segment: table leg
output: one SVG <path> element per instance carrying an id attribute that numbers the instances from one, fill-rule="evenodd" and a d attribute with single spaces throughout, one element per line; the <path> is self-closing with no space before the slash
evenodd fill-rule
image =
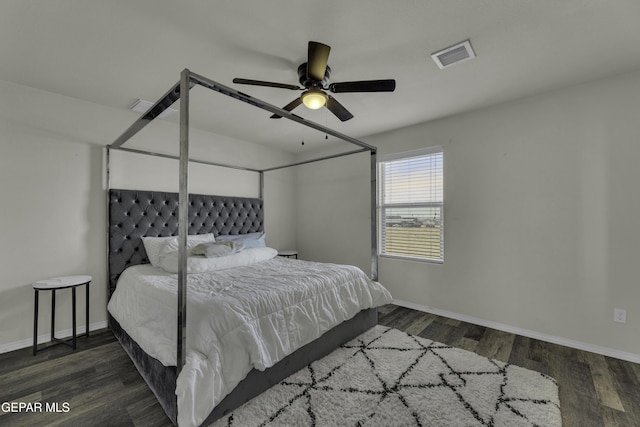
<path id="1" fill-rule="evenodd" d="M 89 302 L 90 298 L 89 297 L 89 284 L 88 282 L 85 286 L 86 292 L 86 336 L 88 339 L 89 335 Z"/>
<path id="2" fill-rule="evenodd" d="M 72 347 L 75 351 L 76 348 L 76 286 L 72 287 Z"/>
<path id="3" fill-rule="evenodd" d="M 37 353 L 37 347 L 38 325 L 38 315 L 39 297 L 39 293 L 37 289 L 35 290 L 34 313 L 34 328 L 33 349 L 33 355 L 35 356 Z"/>
<path id="4" fill-rule="evenodd" d="M 55 301 L 56 291 L 54 288 L 52 291 L 51 308 L 52 306 L 51 313 L 51 341 L 54 341 L 55 335 L 54 336 L 55 326 Z"/>

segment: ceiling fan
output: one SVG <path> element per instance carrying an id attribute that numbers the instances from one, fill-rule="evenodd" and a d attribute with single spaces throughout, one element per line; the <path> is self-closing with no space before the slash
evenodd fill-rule
<path id="1" fill-rule="evenodd" d="M 312 41 L 308 43 L 308 60 L 298 67 L 299 82 L 302 86 L 239 78 L 234 78 L 233 83 L 272 87 L 293 90 L 305 90 L 300 96 L 282 108 L 287 111 L 291 111 L 302 103 L 310 109 L 318 109 L 325 106 L 343 122 L 353 118 L 352 114 L 333 97 L 325 92 L 339 93 L 356 92 L 394 92 L 396 83 L 394 79 L 359 81 L 329 83 L 331 69 L 327 64 L 330 51 L 330 46 L 317 42 Z M 270 118 L 280 118 L 281 116 L 274 114 Z"/>

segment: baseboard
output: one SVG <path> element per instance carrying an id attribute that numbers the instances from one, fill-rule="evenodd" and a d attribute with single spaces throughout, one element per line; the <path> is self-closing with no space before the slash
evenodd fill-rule
<path id="1" fill-rule="evenodd" d="M 640 363 L 640 355 L 582 342 L 554 336 L 486 320 L 418 304 L 401 300 L 393 300 L 393 304 L 412 309 L 458 320 L 473 324 L 507 332 L 551 343 L 594 353 L 627 361 L 635 363 Z"/>
<path id="2" fill-rule="evenodd" d="M 5 353 L 24 348 L 33 346 L 33 338 L 27 338 L 27 339 L 5 344 L 0 344 L 0 354 Z M 107 321 L 100 321 L 102 322 L 90 323 L 89 330 L 92 331 L 107 328 Z M 70 327 L 69 329 L 57 331 L 55 333 L 56 338 L 67 338 L 72 336 L 72 330 Z M 37 343 L 40 344 L 51 341 L 50 333 L 49 333 L 38 336 Z M 77 330 L 77 334 L 83 334 L 85 331 L 84 325 L 80 325 Z"/>

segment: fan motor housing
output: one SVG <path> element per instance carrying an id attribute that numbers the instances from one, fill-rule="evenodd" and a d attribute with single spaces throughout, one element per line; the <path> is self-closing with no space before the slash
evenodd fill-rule
<path id="1" fill-rule="evenodd" d="M 330 77 L 331 71 L 330 67 L 327 65 L 324 77 L 322 81 L 318 81 L 308 78 L 307 73 L 307 62 L 300 64 L 297 70 L 300 84 L 307 88 L 307 89 L 313 87 L 325 88 L 328 83 Z"/>

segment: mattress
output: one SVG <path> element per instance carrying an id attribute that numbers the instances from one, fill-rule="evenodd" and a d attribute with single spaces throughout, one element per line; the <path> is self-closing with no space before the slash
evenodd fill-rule
<path id="1" fill-rule="evenodd" d="M 276 257 L 244 266 L 188 275 L 187 310 L 187 348 L 186 363 L 177 380 L 178 425 L 183 426 L 199 425 L 211 411 L 252 369 L 264 370 L 360 311 L 389 303 L 392 297 L 383 286 L 370 280 L 358 267 L 314 262 Z M 167 366 L 176 366 L 176 321 L 177 275 L 147 264 L 130 267 L 122 273 L 108 306 L 110 313 L 145 352 Z"/>

